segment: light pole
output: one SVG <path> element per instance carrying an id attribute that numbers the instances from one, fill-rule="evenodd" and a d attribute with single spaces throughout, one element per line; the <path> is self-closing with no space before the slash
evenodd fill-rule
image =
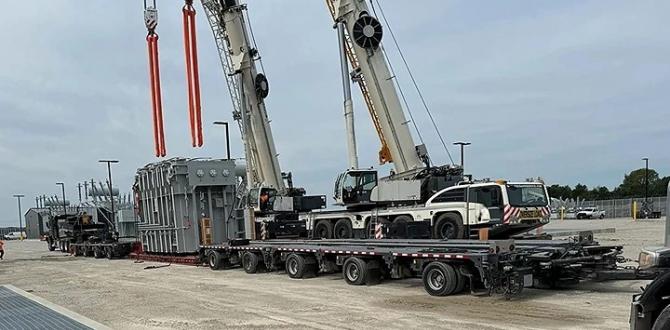
<path id="1" fill-rule="evenodd" d="M 461 168 L 464 169 L 464 147 L 472 144 L 470 142 L 458 141 L 459 142 L 454 142 L 453 145 L 458 145 L 460 146 L 461 164 Z"/>
<path id="2" fill-rule="evenodd" d="M 68 214 L 67 213 L 66 207 L 65 192 L 65 184 L 62 182 L 57 182 L 56 184 L 61 186 L 62 190 L 63 205 L 64 215 Z"/>
<path id="3" fill-rule="evenodd" d="M 230 155 L 230 151 L 229 132 L 229 127 L 227 122 L 220 121 L 216 121 L 212 124 L 217 125 L 221 125 L 225 126 L 226 147 L 227 157 L 228 161 L 229 160 L 231 159 Z"/>
<path id="4" fill-rule="evenodd" d="M 648 190 L 649 180 L 648 176 L 649 162 L 649 158 L 647 157 L 645 157 L 641 159 L 645 161 L 645 200 L 644 198 L 645 207 L 647 207 L 648 199 Z"/>
<path id="5" fill-rule="evenodd" d="M 25 196 L 26 195 L 20 194 L 14 194 L 13 196 L 17 198 L 18 205 L 19 225 L 19 233 L 20 240 L 23 240 L 23 228 L 22 217 L 21 202 L 21 198 Z"/>
<path id="6" fill-rule="evenodd" d="M 107 164 L 109 183 L 109 193 L 111 204 L 111 209 L 112 217 L 111 221 L 114 228 L 116 227 L 115 216 L 114 204 L 112 179 L 111 166 L 112 163 L 117 163 L 120 161 L 116 160 L 99 160 L 100 163 L 105 163 Z"/>

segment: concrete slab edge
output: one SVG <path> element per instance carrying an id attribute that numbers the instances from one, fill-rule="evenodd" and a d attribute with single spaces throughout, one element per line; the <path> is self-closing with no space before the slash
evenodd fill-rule
<path id="1" fill-rule="evenodd" d="M 12 285 L 7 284 L 2 286 L 26 298 L 36 302 L 54 311 L 70 318 L 86 326 L 90 327 L 94 329 L 105 330 L 110 330 L 112 329 L 104 325 L 58 305 L 48 301 L 42 298 L 27 292 L 23 290 Z"/>

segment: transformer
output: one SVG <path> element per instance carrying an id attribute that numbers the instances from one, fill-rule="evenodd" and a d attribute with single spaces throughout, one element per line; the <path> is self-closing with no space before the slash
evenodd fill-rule
<path id="1" fill-rule="evenodd" d="M 244 225 L 236 211 L 238 205 L 244 168 L 236 165 L 235 160 L 215 160 L 174 158 L 156 163 L 149 164 L 137 171 L 133 188 L 137 205 L 136 210 L 139 221 L 138 228 L 144 251 L 150 253 L 175 254 L 197 253 L 200 245 L 222 242 L 226 239 L 244 237 Z"/>

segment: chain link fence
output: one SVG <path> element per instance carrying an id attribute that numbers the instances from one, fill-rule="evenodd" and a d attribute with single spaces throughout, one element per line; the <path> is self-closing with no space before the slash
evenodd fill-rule
<path id="1" fill-rule="evenodd" d="M 581 204 L 582 207 L 595 207 L 606 212 L 606 217 L 610 218 L 625 217 L 632 217 L 633 202 L 637 202 L 637 209 L 640 210 L 644 202 L 644 198 L 628 198 L 626 199 L 603 200 L 591 201 L 583 201 Z M 652 211 L 660 211 L 663 217 L 666 215 L 667 196 L 662 196 L 660 197 L 649 197 L 650 207 Z"/>

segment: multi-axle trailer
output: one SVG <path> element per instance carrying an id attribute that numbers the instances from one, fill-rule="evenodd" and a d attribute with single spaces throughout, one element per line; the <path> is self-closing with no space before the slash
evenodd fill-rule
<path id="1" fill-rule="evenodd" d="M 600 280 L 652 278 L 659 272 L 652 269 L 643 271 L 619 267 L 619 263 L 624 261 L 621 246 L 601 246 L 592 239 L 592 233 L 586 232 L 575 237 L 564 240 L 440 240 L 364 239 L 344 240 L 332 239 L 310 240 L 276 240 L 254 241 L 242 239 L 229 241 L 222 244 L 202 246 L 200 250 L 200 260 L 216 270 L 240 266 L 248 273 L 283 270 L 292 278 L 312 277 L 320 273 L 340 272 L 348 284 L 357 285 L 375 283 L 383 280 L 420 277 L 429 295 L 442 296 L 456 294 L 468 288 L 472 294 L 485 294 L 498 293 L 509 297 L 520 293 L 524 287 L 552 288 L 566 284 L 573 284 L 585 279 Z"/>

